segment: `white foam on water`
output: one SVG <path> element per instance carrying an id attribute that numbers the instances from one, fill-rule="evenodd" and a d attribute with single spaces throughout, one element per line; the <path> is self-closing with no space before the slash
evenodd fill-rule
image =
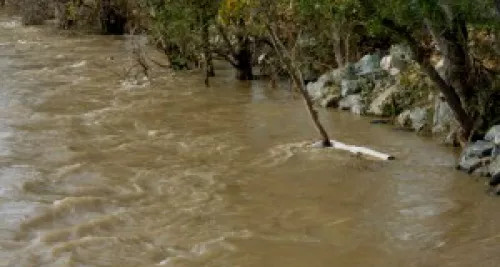
<path id="1" fill-rule="evenodd" d="M 171 252 L 175 256 L 170 256 L 165 259 L 161 261 L 156 265 L 160 266 L 175 266 L 178 261 L 183 260 L 193 260 L 211 256 L 211 255 L 219 253 L 235 252 L 237 251 L 237 247 L 227 241 L 225 236 L 215 238 L 195 244 L 189 251 L 185 251 L 173 249 L 169 249 L 170 254 Z"/>
<path id="2" fill-rule="evenodd" d="M 271 167 L 279 165 L 284 163 L 297 154 L 301 150 L 307 149 L 308 142 L 297 142 L 293 143 L 277 145 L 269 149 L 267 154 L 263 157 L 259 157 L 259 159 L 251 163 L 251 165 L 257 165 L 267 167 Z"/>
<path id="3" fill-rule="evenodd" d="M 144 80 L 145 79 L 127 79 L 121 81 L 121 89 L 129 90 L 134 89 L 146 88 L 146 87 L 150 86 L 150 83 L 148 79 Z"/>
<path id="4" fill-rule="evenodd" d="M 21 27 L 21 22 L 18 20 L 11 20 L 13 21 L 0 22 L 0 27 L 7 29 L 12 29 L 16 28 Z"/>
<path id="5" fill-rule="evenodd" d="M 31 41 L 20 39 L 16 41 L 18 42 L 16 43 L 21 44 L 39 44 L 42 42 L 32 41 Z"/>
<path id="6" fill-rule="evenodd" d="M 73 85 L 82 84 L 80 83 L 88 81 L 91 79 L 87 77 L 77 77 L 76 79 L 72 79 L 71 82 Z"/>
<path id="7" fill-rule="evenodd" d="M 72 68 L 79 68 L 87 65 L 87 61 L 86 60 L 82 60 L 82 61 L 77 62 L 69 66 Z"/>
<path id="8" fill-rule="evenodd" d="M 9 141 L 8 139 L 12 138 L 14 133 L 6 131 L 1 131 L 0 134 L 0 156 L 8 156 L 10 153 L 10 148 L 8 143 Z"/>

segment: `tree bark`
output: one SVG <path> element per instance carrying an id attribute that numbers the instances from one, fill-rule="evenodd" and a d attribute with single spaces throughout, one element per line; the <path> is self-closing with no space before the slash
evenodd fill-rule
<path id="1" fill-rule="evenodd" d="M 280 42 L 274 29 L 270 25 L 266 25 L 268 32 L 271 37 L 272 44 L 280 61 L 284 65 L 290 76 L 293 83 L 298 90 L 302 97 L 305 105 L 312 120 L 316 129 L 321 137 L 321 142 L 323 147 L 332 147 L 332 144 L 327 132 L 319 120 L 318 114 L 314 107 L 313 102 L 310 97 L 305 87 L 305 83 L 299 68 L 296 65 L 291 56 L 287 52 L 287 50 L 284 45 Z"/>
<path id="2" fill-rule="evenodd" d="M 334 38 L 333 44 L 334 46 L 334 50 L 335 58 L 337 63 L 337 67 L 340 68 L 344 67 L 344 66 L 346 62 L 344 53 L 342 47 L 343 47 L 342 42 L 342 40 L 340 36 L 337 36 L 337 38 Z"/>
<path id="3" fill-rule="evenodd" d="M 253 80 L 254 76 L 253 75 L 252 56 L 249 38 L 245 31 L 245 22 L 240 18 L 238 25 L 238 30 L 236 34 L 237 40 L 237 46 L 235 51 L 234 58 L 236 62 L 236 78 L 239 80 Z"/>
<path id="4" fill-rule="evenodd" d="M 242 49 L 238 49 L 238 50 L 235 56 L 236 64 L 236 79 L 241 80 L 253 80 L 254 77 L 253 72 L 253 68 L 252 63 L 251 56 L 250 52 L 247 49 L 243 48 Z"/>
<path id="5" fill-rule="evenodd" d="M 430 30 L 442 55 L 444 62 L 444 80 L 455 89 L 461 100 L 463 106 L 467 107 L 474 92 L 472 84 L 474 77 L 469 76 L 473 73 L 473 71 L 468 49 L 468 39 L 465 21 L 457 17 L 453 17 L 449 22 L 449 26 L 445 27 L 439 27 L 434 25 L 430 20 L 426 19 L 425 24 Z"/>
<path id="6" fill-rule="evenodd" d="M 236 70 L 236 79 L 241 80 L 254 80 L 252 61 L 252 54 L 250 45 L 250 41 L 246 32 L 244 21 L 240 20 L 237 26 L 236 39 L 236 43 L 237 44 L 233 45 L 222 25 L 218 24 L 217 28 L 224 44 L 227 48 L 223 51 L 215 48 L 213 52 L 222 57 L 233 66 Z"/>
<path id="7" fill-rule="evenodd" d="M 410 30 L 397 24 L 393 21 L 387 19 L 382 22 L 386 27 L 392 30 L 407 42 L 415 56 L 415 59 L 432 81 L 443 94 L 446 100 L 453 112 L 462 129 L 462 137 L 467 141 L 472 132 L 474 124 L 472 117 L 467 112 L 463 105 L 462 101 L 457 89 L 453 87 L 455 83 L 449 83 L 442 77 L 439 74 L 430 61 L 431 51 L 420 42 L 413 37 Z"/>
<path id="8" fill-rule="evenodd" d="M 303 78 L 299 71 L 295 67 L 292 71 L 291 76 L 295 86 L 297 87 L 303 99 L 307 109 L 316 128 L 321 137 L 323 147 L 332 147 L 331 141 L 325 129 L 319 120 L 318 114 L 314 107 L 313 102 L 310 97 L 305 87 Z"/>
<path id="9" fill-rule="evenodd" d="M 101 4 L 100 9 L 100 18 L 101 30 L 103 34 L 120 35 L 125 34 L 125 27 L 127 20 L 122 7 L 116 7 L 111 4 L 111 0 L 102 0 L 100 4 Z"/>

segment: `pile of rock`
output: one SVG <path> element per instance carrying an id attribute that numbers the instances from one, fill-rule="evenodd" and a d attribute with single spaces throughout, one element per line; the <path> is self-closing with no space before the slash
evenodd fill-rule
<path id="1" fill-rule="evenodd" d="M 307 89 L 312 99 L 322 107 L 335 108 L 346 110 L 358 115 L 367 115 L 392 118 L 398 126 L 419 132 L 426 131 L 443 137 L 448 144 L 453 142 L 454 133 L 458 128 L 458 124 L 454 118 L 452 111 L 442 97 L 437 92 L 432 83 L 419 69 L 417 65 L 412 60 L 412 55 L 408 46 L 396 45 L 390 48 L 388 55 L 383 56 L 378 54 L 366 55 L 357 62 L 328 72 L 319 77 L 317 81 L 307 85 Z"/>
<path id="2" fill-rule="evenodd" d="M 489 129 L 483 140 L 479 140 L 470 144 L 463 150 L 458 163 L 457 169 L 463 170 L 469 173 L 474 173 L 481 176 L 490 177 L 489 185 L 494 188 L 496 193 L 500 192 L 500 137 L 500 125 L 496 125 Z"/>

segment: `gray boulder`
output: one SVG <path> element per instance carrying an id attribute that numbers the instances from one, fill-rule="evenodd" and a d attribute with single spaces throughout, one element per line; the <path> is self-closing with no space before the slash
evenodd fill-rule
<path id="1" fill-rule="evenodd" d="M 343 79 L 341 82 L 341 93 L 342 97 L 346 97 L 346 96 L 355 94 L 360 92 L 362 89 L 361 81 L 359 79 L 351 80 Z"/>
<path id="2" fill-rule="evenodd" d="M 495 157 L 491 162 L 488 167 L 489 174 L 492 176 L 496 176 L 494 175 L 500 174 L 500 157 Z"/>
<path id="3" fill-rule="evenodd" d="M 444 134 L 457 127 L 458 123 L 455 118 L 452 110 L 448 104 L 441 95 L 435 98 L 434 109 L 434 113 L 432 125 L 432 133 L 437 134 Z"/>
<path id="4" fill-rule="evenodd" d="M 430 107 L 416 107 L 410 110 L 406 110 L 399 114 L 395 122 L 400 126 L 406 128 L 410 128 L 417 132 L 422 131 L 429 123 L 429 117 Z"/>
<path id="5" fill-rule="evenodd" d="M 413 56 L 411 50 L 408 46 L 402 45 L 394 45 L 389 49 L 389 54 L 382 59 L 380 63 L 381 68 L 386 71 L 391 75 L 397 75 L 406 70 L 410 64 Z"/>
<path id="6" fill-rule="evenodd" d="M 468 173 L 472 173 L 482 165 L 481 160 L 480 158 L 476 157 L 468 158 L 464 157 L 463 159 L 461 156 L 460 161 L 458 167 L 459 169 L 467 172 Z"/>
<path id="7" fill-rule="evenodd" d="M 428 125 L 429 109 L 430 108 L 426 108 L 418 107 L 413 109 L 410 115 L 410 119 L 412 123 L 412 127 L 415 131 L 419 132 L 423 130 L 426 125 Z"/>
<path id="8" fill-rule="evenodd" d="M 321 107 L 328 108 L 333 108 L 338 107 L 339 103 L 339 102 L 341 98 L 340 94 L 329 94 L 320 100 L 319 104 Z"/>
<path id="9" fill-rule="evenodd" d="M 306 88 L 313 101 L 317 102 L 323 106 L 330 106 L 330 104 L 326 105 L 324 103 L 329 103 L 338 97 L 340 93 L 340 84 L 344 73 L 344 69 L 335 69 L 324 74 L 320 76 L 316 82 L 312 82 L 307 84 Z"/>
<path id="10" fill-rule="evenodd" d="M 411 122 L 410 115 L 412 111 L 410 110 L 405 110 L 397 116 L 396 121 L 397 125 L 406 128 L 411 128 Z"/>
<path id="11" fill-rule="evenodd" d="M 485 163 L 484 159 L 491 156 L 494 146 L 494 144 L 488 141 L 483 140 L 479 140 L 475 142 L 468 145 L 462 152 L 459 161 L 458 168 L 466 171 L 470 173 L 483 166 Z M 492 164 L 491 163 L 487 170 L 491 171 Z"/>
<path id="12" fill-rule="evenodd" d="M 479 140 L 475 142 L 468 145 L 462 152 L 461 158 L 462 157 L 468 157 L 466 158 L 477 157 L 482 158 L 491 156 L 494 146 L 495 145 L 491 142 L 483 140 Z"/>
<path id="13" fill-rule="evenodd" d="M 375 98 L 371 103 L 368 109 L 368 113 L 378 116 L 388 116 L 392 115 L 390 111 L 391 111 L 392 104 L 394 95 L 400 90 L 399 86 L 395 85 L 393 85 L 382 92 L 382 93 L 375 97 Z"/>
<path id="14" fill-rule="evenodd" d="M 500 144 L 500 125 L 495 125 L 489 129 L 484 138 L 485 140 L 496 143 L 496 144 Z"/>
<path id="15" fill-rule="evenodd" d="M 359 61 L 355 63 L 355 68 L 358 75 L 362 76 L 372 74 L 380 73 L 383 70 L 380 66 L 380 60 L 381 62 L 380 56 L 376 55 L 377 54 L 372 55 L 368 54 L 368 55 L 363 56 Z"/>
<path id="16" fill-rule="evenodd" d="M 312 100 L 316 101 L 322 98 L 324 93 L 323 91 L 324 89 L 324 85 L 325 84 L 318 81 L 316 82 L 312 82 L 307 84 L 306 88 L 308 93 L 312 99 Z"/>
<path id="17" fill-rule="evenodd" d="M 349 95 L 341 100 L 340 100 L 338 105 L 340 110 L 349 110 L 353 113 L 359 115 L 363 113 L 364 108 L 361 95 L 357 94 L 355 95 Z"/>

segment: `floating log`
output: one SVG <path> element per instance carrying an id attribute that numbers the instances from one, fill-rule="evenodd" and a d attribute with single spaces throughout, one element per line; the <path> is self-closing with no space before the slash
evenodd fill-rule
<path id="1" fill-rule="evenodd" d="M 334 140 L 330 140 L 330 141 L 332 145 L 331 147 L 324 147 L 322 141 L 320 141 L 313 143 L 312 147 L 323 148 L 329 148 L 342 150 L 351 152 L 352 153 L 359 155 L 364 155 L 372 157 L 383 160 L 394 160 L 395 158 L 394 156 L 380 152 L 376 151 L 372 149 L 360 146 L 348 145 L 344 143 Z"/>

